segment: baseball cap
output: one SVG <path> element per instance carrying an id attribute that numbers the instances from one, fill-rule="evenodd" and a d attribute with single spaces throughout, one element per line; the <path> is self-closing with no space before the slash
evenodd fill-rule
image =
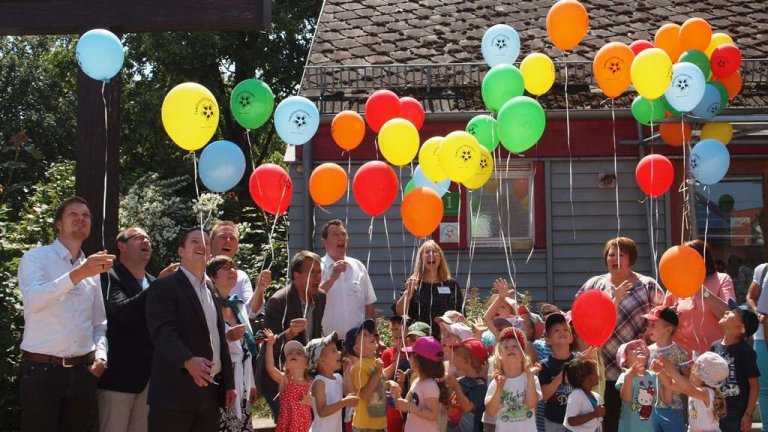
<path id="1" fill-rule="evenodd" d="M 721 386 L 729 374 L 729 364 L 720 355 L 714 352 L 705 352 L 698 356 L 694 362 L 696 376 L 706 384 L 711 387 L 717 388 Z"/>
<path id="2" fill-rule="evenodd" d="M 463 323 L 458 322 L 448 325 L 444 325 L 447 331 L 458 337 L 460 340 L 464 340 L 473 337 L 474 333 L 472 331 L 470 327 Z"/>
<path id="3" fill-rule="evenodd" d="M 525 350 L 526 343 L 525 340 L 525 336 L 522 330 L 518 328 L 514 327 L 507 327 L 500 332 L 497 338 L 497 344 L 501 344 L 505 339 L 516 338 L 521 348 L 521 350 Z"/>
<path id="4" fill-rule="evenodd" d="M 757 331 L 759 324 L 759 319 L 747 304 L 738 305 L 733 298 L 729 298 L 728 303 L 729 310 L 738 310 L 741 316 L 745 329 L 744 338 L 751 337 Z"/>
<path id="5" fill-rule="evenodd" d="M 306 347 L 306 349 L 308 360 L 308 369 L 310 373 L 314 373 L 316 369 L 317 363 L 323 350 L 327 346 L 332 343 L 336 344 L 339 340 L 338 335 L 335 331 L 329 335 L 322 338 L 317 338 L 310 340 Z"/>
<path id="6" fill-rule="evenodd" d="M 672 325 L 677 326 L 679 325 L 679 320 L 678 316 L 676 312 L 673 308 L 669 307 L 661 306 L 656 306 L 647 314 L 643 315 L 643 318 L 647 319 L 652 321 L 663 320 Z"/>
<path id="7" fill-rule="evenodd" d="M 433 337 L 429 336 L 426 337 L 422 337 L 417 340 L 414 345 L 403 349 L 403 352 L 409 353 L 413 353 L 433 361 L 439 362 L 443 361 L 444 354 L 441 343 Z"/>
<path id="8" fill-rule="evenodd" d="M 554 312 L 546 316 L 545 321 L 545 333 L 549 335 L 551 327 L 557 324 L 563 324 L 567 325 L 568 323 L 566 317 L 563 313 L 559 312 Z"/>
<path id="9" fill-rule="evenodd" d="M 367 319 L 360 324 L 360 325 L 349 330 L 346 334 L 344 341 L 344 350 L 348 353 L 352 355 L 357 355 L 354 351 L 354 347 L 357 339 L 359 335 L 362 330 L 366 330 L 372 334 L 376 333 L 376 327 L 374 319 Z"/>
<path id="10" fill-rule="evenodd" d="M 408 328 L 407 336 L 414 335 L 421 337 L 425 337 L 431 333 L 431 328 L 428 324 L 418 321 L 414 321 Z"/>
<path id="11" fill-rule="evenodd" d="M 283 347 L 283 352 L 286 356 L 291 352 L 295 350 L 300 350 L 305 357 L 307 356 L 307 353 L 303 345 L 299 342 L 295 340 L 289 340 Z"/>
<path id="12" fill-rule="evenodd" d="M 460 342 L 449 345 L 454 348 L 458 347 L 462 347 L 468 350 L 470 354 L 478 360 L 482 365 L 486 362 L 488 358 L 488 351 L 482 342 L 474 338 L 468 338 Z"/>
<path id="13" fill-rule="evenodd" d="M 463 321 L 464 317 L 459 311 L 453 310 L 447 310 L 442 316 L 438 316 L 434 318 L 434 322 L 443 322 L 449 325 L 454 323 Z"/>
<path id="14" fill-rule="evenodd" d="M 628 353 L 636 349 L 641 349 L 645 354 L 646 358 L 649 358 L 649 349 L 647 345 L 644 340 L 640 339 L 636 339 L 623 344 L 619 348 L 616 355 L 616 361 L 619 367 L 625 367 L 624 363 L 625 363 Z"/>

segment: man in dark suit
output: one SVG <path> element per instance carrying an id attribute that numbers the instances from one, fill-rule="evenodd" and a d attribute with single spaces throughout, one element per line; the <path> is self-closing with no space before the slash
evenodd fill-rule
<path id="1" fill-rule="evenodd" d="M 116 239 L 118 250 L 118 261 L 109 273 L 101 275 L 108 324 L 107 331 L 109 367 L 99 381 L 98 399 L 99 411 L 99 431 L 104 432 L 133 432 L 146 431 L 148 411 L 147 392 L 153 349 L 146 322 L 146 290 L 155 278 L 144 271 L 151 256 L 151 242 L 145 230 L 136 225 L 120 232 Z"/>
<path id="2" fill-rule="evenodd" d="M 177 271 L 152 283 L 147 294 L 147 322 L 154 349 L 148 397 L 149 407 L 149 431 L 217 431 L 220 416 L 219 408 L 233 406 L 236 396 L 231 362 L 224 332 L 224 325 L 215 289 L 205 275 L 205 269 L 210 250 L 210 240 L 202 230 L 191 230 L 184 233 L 180 240 L 178 250 L 181 265 Z"/>
<path id="3" fill-rule="evenodd" d="M 284 360 L 282 346 L 290 340 L 297 340 L 304 346 L 309 340 L 323 336 L 321 325 L 325 307 L 325 293 L 319 290 L 322 268 L 320 256 L 310 251 L 301 251 L 294 256 L 290 266 L 292 283 L 274 293 L 266 303 L 265 314 L 265 326 L 278 336 L 274 354 L 275 364 L 281 364 Z M 261 350 L 256 361 L 256 382 L 258 390 L 263 394 L 276 419 L 279 413 L 279 405 L 276 399 L 278 392 L 278 385 L 268 376 L 265 366 L 265 357 L 266 350 Z"/>

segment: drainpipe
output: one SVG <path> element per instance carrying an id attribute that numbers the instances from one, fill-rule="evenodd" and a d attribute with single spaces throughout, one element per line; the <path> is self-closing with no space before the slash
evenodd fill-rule
<path id="1" fill-rule="evenodd" d="M 302 158 L 303 178 L 304 192 L 302 195 L 302 202 L 304 213 L 303 224 L 304 222 L 303 232 L 304 236 L 303 249 L 311 251 L 314 251 L 313 236 L 314 231 L 313 220 L 313 204 L 309 192 L 309 180 L 313 167 L 312 148 L 313 140 L 311 139 L 303 145 Z"/>

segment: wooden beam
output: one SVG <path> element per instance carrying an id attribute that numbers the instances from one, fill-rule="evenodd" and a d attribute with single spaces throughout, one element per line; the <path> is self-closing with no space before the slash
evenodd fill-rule
<path id="1" fill-rule="evenodd" d="M 267 27 L 271 20 L 271 0 L 91 0 L 87 1 L 65 0 L 29 0 L 25 1 L 0 1 L 0 35 L 80 34 L 94 28 L 107 28 L 116 33 L 155 32 L 166 31 L 261 30 Z"/>

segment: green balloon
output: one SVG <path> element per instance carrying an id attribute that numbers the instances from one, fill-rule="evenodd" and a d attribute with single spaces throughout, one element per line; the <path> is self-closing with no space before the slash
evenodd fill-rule
<path id="1" fill-rule="evenodd" d="M 662 95 L 660 99 L 661 99 L 664 109 L 671 114 L 676 117 L 681 117 L 683 113 L 673 108 L 669 103 L 665 95 Z"/>
<path id="2" fill-rule="evenodd" d="M 678 62 L 686 62 L 691 63 L 698 67 L 702 71 L 705 78 L 710 76 L 711 71 L 710 64 L 710 60 L 705 53 L 699 50 L 688 50 L 681 55 Z"/>
<path id="3" fill-rule="evenodd" d="M 641 96 L 637 96 L 632 103 L 631 110 L 634 118 L 640 123 L 647 126 L 651 125 L 651 123 L 658 124 L 658 120 L 665 119 L 665 107 L 661 99 L 649 100 Z"/>
<path id="4" fill-rule="evenodd" d="M 403 195 L 405 196 L 406 195 L 416 187 L 414 179 L 410 179 L 406 185 L 404 191 Z"/>
<path id="5" fill-rule="evenodd" d="M 720 97 L 720 103 L 716 115 L 719 115 L 723 113 L 727 106 L 729 101 L 728 98 L 728 94 L 727 90 L 723 84 L 717 81 L 712 81 L 708 83 L 712 85 L 719 91 Z"/>
<path id="6" fill-rule="evenodd" d="M 478 142 L 490 152 L 493 152 L 498 146 L 500 139 L 496 119 L 488 115 L 479 115 L 472 118 L 468 123 L 465 130 L 476 138 Z"/>
<path id="7" fill-rule="evenodd" d="M 507 64 L 502 64 L 494 67 L 485 75 L 481 87 L 481 91 L 483 102 L 490 111 L 495 112 L 499 112 L 502 106 L 509 100 L 515 97 L 523 95 L 524 91 L 524 80 L 522 74 L 519 69 L 515 66 Z"/>
<path id="8" fill-rule="evenodd" d="M 506 102 L 499 111 L 498 122 L 498 128 L 502 144 L 509 151 L 515 153 L 521 153 L 527 150 L 537 143 L 543 134 L 546 124 L 546 117 L 543 109 L 537 101 L 527 96 L 517 96 Z"/>
<path id="9" fill-rule="evenodd" d="M 238 84 L 232 92 L 230 99 L 230 109 L 236 121 L 245 129 L 256 129 L 262 126 L 269 120 L 274 108 L 274 96 L 269 86 L 262 81 L 257 79 L 246 79 Z"/>
<path id="10" fill-rule="evenodd" d="M 733 196 L 729 194 L 726 194 L 721 196 L 718 200 L 718 205 L 721 210 L 725 212 L 730 212 L 735 206 L 735 200 Z"/>

